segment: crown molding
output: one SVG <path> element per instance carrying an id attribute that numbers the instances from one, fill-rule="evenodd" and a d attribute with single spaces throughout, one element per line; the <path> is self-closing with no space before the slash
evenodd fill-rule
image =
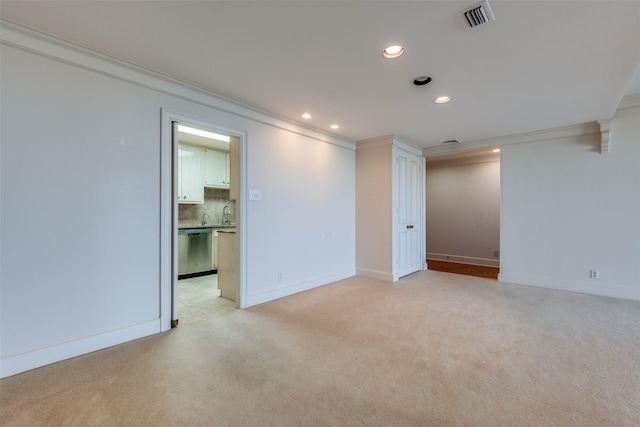
<path id="1" fill-rule="evenodd" d="M 151 69 L 89 49 L 83 46 L 52 36 L 4 19 L 0 19 L 0 45 L 12 47 L 36 55 L 124 81 L 139 86 L 215 109 L 316 140 L 349 149 L 355 151 L 355 141 L 344 138 L 288 120 L 273 113 L 256 108 L 219 95 L 203 88 Z"/>
<path id="2" fill-rule="evenodd" d="M 610 131 L 613 120 L 613 118 L 587 123 L 525 133 L 471 141 L 458 144 L 429 147 L 422 149 L 423 156 L 469 151 L 507 145 L 541 141 L 586 135 L 596 133 L 600 133 L 601 137 L 601 153 L 605 154 L 611 151 Z M 640 107 L 640 94 L 635 94 L 624 97 L 621 101 L 617 111 Z"/>
<path id="3" fill-rule="evenodd" d="M 467 157 L 462 157 L 439 159 L 438 158 L 432 159 L 427 158 L 426 166 L 427 170 L 445 167 L 460 166 L 473 164 L 490 163 L 500 162 L 501 158 L 500 153 L 488 153 L 490 154 L 476 155 L 470 155 Z"/>
<path id="4" fill-rule="evenodd" d="M 606 119 L 604 120 L 599 120 L 598 122 L 600 127 L 601 139 L 601 154 L 606 154 L 610 153 L 611 148 L 610 143 L 610 133 L 611 125 L 614 119 Z"/>
<path id="5" fill-rule="evenodd" d="M 356 141 L 356 151 L 374 148 L 383 146 L 396 147 L 413 154 L 419 156 L 423 155 L 421 149 L 414 146 L 408 143 L 395 135 L 387 135 L 385 136 L 377 137 L 364 140 Z"/>
<path id="6" fill-rule="evenodd" d="M 622 99 L 618 108 L 618 110 L 621 110 L 631 108 L 640 107 L 640 92 L 639 94 L 635 94 L 626 96 Z"/>
<path id="7" fill-rule="evenodd" d="M 420 156 L 422 155 L 421 149 L 414 146 L 403 140 L 399 137 L 394 135 L 393 138 L 392 144 L 397 147 L 407 152 Z"/>
<path id="8" fill-rule="evenodd" d="M 600 132 L 599 126 L 597 122 L 587 123 L 550 129 L 535 131 L 519 134 L 510 135 L 465 142 L 459 144 L 430 147 L 424 148 L 422 151 L 423 156 L 468 151 L 517 144 L 535 142 L 586 135 Z"/>

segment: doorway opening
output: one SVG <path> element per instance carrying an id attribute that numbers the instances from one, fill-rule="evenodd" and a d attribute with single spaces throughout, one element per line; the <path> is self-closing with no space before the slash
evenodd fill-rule
<path id="1" fill-rule="evenodd" d="M 162 178 L 161 253 L 161 331 L 167 330 L 180 324 L 198 322 L 241 307 L 244 293 L 242 261 L 244 245 L 241 239 L 244 220 L 240 195 L 243 191 L 243 176 L 245 133 L 198 119 L 163 110 Z"/>
<path id="2" fill-rule="evenodd" d="M 239 143 L 238 137 L 222 132 L 212 132 L 212 129 L 177 123 L 177 136 L 178 154 L 176 175 L 177 179 L 178 225 L 178 275 L 177 288 L 174 292 L 174 299 L 178 300 L 178 308 L 172 319 L 175 326 L 180 319 L 183 324 L 196 322 L 235 307 L 236 296 L 222 293 L 218 272 L 220 259 L 219 233 L 235 233 L 237 208 L 234 193 L 231 189 L 231 145 Z"/>
<path id="3" fill-rule="evenodd" d="M 425 188 L 426 208 L 426 240 L 428 269 L 487 278 L 497 280 L 500 264 L 500 208 L 501 202 L 500 153 L 498 147 L 487 149 L 430 156 L 426 158 L 426 184 Z"/>

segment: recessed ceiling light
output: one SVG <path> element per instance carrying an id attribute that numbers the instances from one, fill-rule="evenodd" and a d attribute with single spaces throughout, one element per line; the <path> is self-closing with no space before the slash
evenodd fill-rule
<path id="1" fill-rule="evenodd" d="M 331 125 L 331 129 L 338 129 L 339 127 L 340 126 L 336 124 L 332 124 L 334 125 Z"/>
<path id="2" fill-rule="evenodd" d="M 497 153 L 501 151 L 498 147 L 497 149 L 493 149 L 492 151 L 493 153 Z"/>
<path id="3" fill-rule="evenodd" d="M 230 138 L 229 136 L 217 134 L 215 133 L 189 127 L 182 125 L 178 125 L 178 131 L 181 132 L 206 138 L 226 142 L 230 142 Z"/>
<path id="4" fill-rule="evenodd" d="M 312 116 L 308 113 L 304 113 L 303 115 L 302 113 L 302 117 L 306 119 L 312 118 L 310 117 Z"/>
<path id="5" fill-rule="evenodd" d="M 430 76 L 422 75 L 424 76 L 419 76 L 414 79 L 413 84 L 419 86 L 427 84 L 432 81 L 432 78 Z"/>
<path id="6" fill-rule="evenodd" d="M 441 104 L 448 103 L 451 99 L 451 97 L 447 96 L 440 96 L 433 101 L 436 103 Z"/>
<path id="7" fill-rule="evenodd" d="M 384 49 L 382 54 L 385 58 L 392 59 L 396 58 L 402 55 L 405 51 L 403 47 L 398 45 L 394 45 L 388 47 Z"/>

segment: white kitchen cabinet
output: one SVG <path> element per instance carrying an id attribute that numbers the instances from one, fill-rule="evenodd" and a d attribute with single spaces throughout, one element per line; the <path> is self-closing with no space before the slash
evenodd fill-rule
<path id="1" fill-rule="evenodd" d="M 424 231 L 424 198 L 423 191 L 424 161 L 419 150 L 392 136 L 372 139 L 356 142 L 356 274 L 394 282 L 404 276 L 426 268 L 426 246 Z"/>
<path id="2" fill-rule="evenodd" d="M 205 149 L 205 171 L 204 175 L 205 179 L 204 184 L 206 187 L 217 188 L 229 188 L 230 180 L 230 176 L 229 153 L 217 150 Z"/>
<path id="3" fill-rule="evenodd" d="M 186 203 L 197 204 L 204 203 L 203 167 L 204 165 L 205 149 L 197 146 L 185 144 L 179 144 L 178 153 L 178 199 L 179 203 Z"/>

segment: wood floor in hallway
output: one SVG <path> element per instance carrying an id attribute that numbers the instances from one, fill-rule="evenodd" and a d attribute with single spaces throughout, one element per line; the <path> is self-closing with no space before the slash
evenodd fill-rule
<path id="1" fill-rule="evenodd" d="M 427 260 L 429 270 L 453 273 L 498 280 L 499 268 L 495 267 L 483 266 L 450 262 L 435 260 Z"/>

